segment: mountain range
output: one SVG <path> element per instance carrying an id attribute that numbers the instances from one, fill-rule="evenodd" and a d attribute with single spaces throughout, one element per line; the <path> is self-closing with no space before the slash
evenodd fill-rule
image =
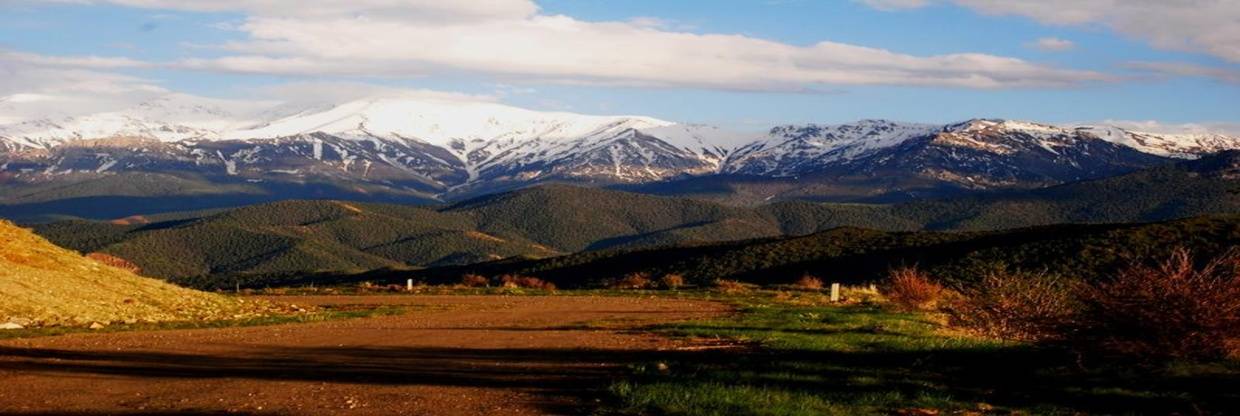
<path id="1" fill-rule="evenodd" d="M 0 126 L 0 214 L 12 216 L 60 214 L 101 218 L 299 198 L 328 198 L 365 201 L 433 203 L 461 201 L 476 196 L 550 182 L 611 187 L 639 192 L 709 198 L 733 204 L 755 204 L 776 200 L 799 199 L 844 202 L 894 202 L 983 191 L 1029 189 L 1114 176 L 1222 150 L 1240 148 L 1240 137 L 1208 134 L 1152 134 L 1105 126 L 1057 126 L 1010 120 L 975 119 L 941 126 L 870 119 L 841 125 L 784 125 L 750 133 L 636 116 L 599 116 L 527 110 L 495 103 L 442 97 L 378 96 L 338 103 L 299 105 L 221 101 L 170 94 L 123 111 L 30 120 Z"/>
<path id="2" fill-rule="evenodd" d="M 738 207 L 699 199 L 666 197 L 568 185 L 541 185 L 436 207 L 342 201 L 284 201 L 225 210 L 168 214 L 107 222 L 72 220 L 37 225 L 36 232 L 59 245 L 85 252 L 99 252 L 131 261 L 148 274 L 205 287 L 236 280 L 278 284 L 285 277 L 299 279 L 316 274 L 341 275 L 379 269 L 401 270 L 556 257 L 591 258 L 587 252 L 693 246 L 729 241 L 796 237 L 847 227 L 896 233 L 983 232 L 1068 223 L 1127 223 L 1160 221 L 1214 214 L 1240 214 L 1240 151 L 1230 151 L 1117 176 L 1030 190 L 1018 190 L 939 200 L 920 200 L 891 204 L 820 203 L 787 200 L 754 207 Z"/>

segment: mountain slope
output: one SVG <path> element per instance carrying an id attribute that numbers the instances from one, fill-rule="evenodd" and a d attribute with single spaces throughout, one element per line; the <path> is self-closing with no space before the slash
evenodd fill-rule
<path id="1" fill-rule="evenodd" d="M 258 306 L 222 296 L 182 288 L 154 279 L 138 276 L 128 271 L 105 265 L 54 245 L 31 232 L 0 220 L 0 294 L 0 319 L 30 320 L 38 326 L 79 325 L 95 322 L 199 320 L 204 319 L 230 319 L 236 316 L 259 312 Z"/>

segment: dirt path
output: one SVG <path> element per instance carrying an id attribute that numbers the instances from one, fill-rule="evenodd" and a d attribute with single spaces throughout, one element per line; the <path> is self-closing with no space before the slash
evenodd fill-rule
<path id="1" fill-rule="evenodd" d="M 678 345 L 672 340 L 621 330 L 587 329 L 585 322 L 630 326 L 724 313 L 725 306 L 707 302 L 609 297 L 374 296 L 280 298 L 287 302 L 302 304 L 352 303 L 417 305 L 418 309 L 405 315 L 264 327 L 92 334 L 0 341 L 0 414 L 115 414 L 140 413 L 215 414 L 227 412 L 250 414 L 428 414 L 463 415 L 588 414 L 610 381 L 630 362 L 652 360 Z"/>

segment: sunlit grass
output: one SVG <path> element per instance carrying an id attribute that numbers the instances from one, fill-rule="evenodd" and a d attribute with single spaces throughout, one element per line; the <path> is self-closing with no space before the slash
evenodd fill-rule
<path id="1" fill-rule="evenodd" d="M 1210 383 L 1240 381 L 1240 370 L 1227 363 L 1200 368 L 1179 366 L 1162 373 L 1132 372 L 1123 368 L 1078 368 L 1064 354 L 1015 343 L 969 336 L 948 330 L 931 314 L 895 312 L 874 304 L 828 305 L 812 295 L 791 297 L 767 292 L 731 297 L 739 312 L 726 318 L 663 325 L 653 329 L 669 336 L 740 344 L 732 351 L 670 356 L 667 361 L 647 363 L 632 368 L 632 376 L 611 386 L 622 414 L 731 415 L 999 414 L 1164 413 L 1201 407 L 1222 410 L 1240 402 L 1238 394 Z"/>

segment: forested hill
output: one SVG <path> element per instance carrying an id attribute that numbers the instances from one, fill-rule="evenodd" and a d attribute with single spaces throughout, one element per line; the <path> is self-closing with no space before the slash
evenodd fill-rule
<path id="1" fill-rule="evenodd" d="M 1077 279 L 1097 279 L 1135 259 L 1162 258 L 1171 248 L 1186 247 L 1207 258 L 1240 244 L 1240 215 L 1217 215 L 1146 224 L 1058 225 L 999 231 L 975 232 L 888 232 L 856 228 L 840 228 L 802 236 L 664 248 L 597 251 L 539 260 L 493 262 L 468 266 L 433 269 L 415 273 L 419 278 L 434 282 L 450 283 L 468 273 L 489 276 L 512 274 L 535 276 L 563 287 L 597 287 L 632 273 L 643 273 L 656 278 L 668 274 L 683 275 L 690 283 L 707 284 L 719 278 L 765 284 L 792 283 L 805 274 L 836 282 L 855 283 L 878 280 L 892 267 L 917 266 L 949 281 L 968 281 L 998 270 L 1040 272 Z"/>
<path id="2" fill-rule="evenodd" d="M 660 197 L 616 191 L 559 185 L 540 186 L 439 207 L 332 201 L 285 201 L 227 210 L 167 217 L 176 219 L 133 224 L 70 221 L 40 225 L 36 231 L 58 244 L 85 252 L 100 251 L 134 261 L 150 275 L 171 278 L 243 274 L 340 273 L 386 268 L 454 266 L 509 258 L 542 258 L 594 250 L 693 245 L 716 242 L 804 235 L 845 226 L 884 231 L 983 231 L 1066 223 L 1125 223 L 1157 221 L 1211 214 L 1240 213 L 1239 152 L 1229 152 L 1194 161 L 1145 170 L 1122 176 L 1028 191 L 889 205 L 832 204 L 784 202 L 752 208 L 736 207 L 692 199 Z"/>

